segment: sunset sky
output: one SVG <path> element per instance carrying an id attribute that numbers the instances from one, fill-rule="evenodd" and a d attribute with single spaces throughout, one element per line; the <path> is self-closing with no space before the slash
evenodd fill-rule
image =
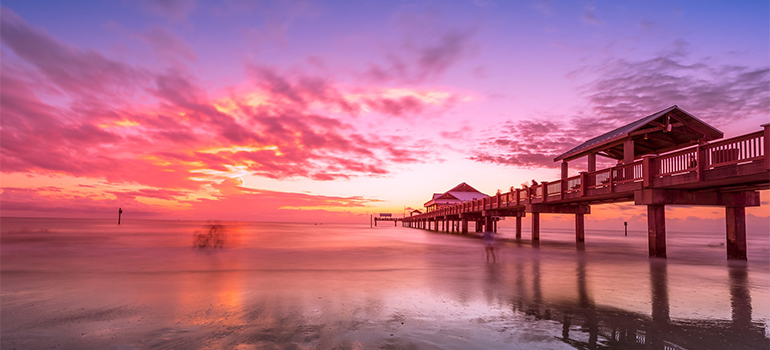
<path id="1" fill-rule="evenodd" d="M 675 104 L 732 137 L 757 130 L 770 120 L 770 4 L 767 0 L 731 2 L 673 1 L 216 1 L 173 0 L 51 1 L 4 0 L 1 12 L 0 121 L 1 215 L 5 216 L 76 217 L 114 217 L 121 206 L 126 218 L 203 219 L 278 221 L 368 222 L 368 213 L 401 213 L 405 207 L 421 207 L 432 195 L 464 182 L 488 194 L 531 180 L 557 180 L 560 171 L 553 158 L 587 139 Z M 723 208 L 671 208 L 668 217 L 675 222 L 708 226 L 724 217 Z M 646 223 L 644 207 L 614 206 L 616 210 L 594 210 L 588 222 L 633 220 Z M 769 221 L 768 193 L 762 193 L 763 207 L 749 209 L 749 230 Z M 572 175 L 581 170 L 581 164 L 570 165 Z"/>

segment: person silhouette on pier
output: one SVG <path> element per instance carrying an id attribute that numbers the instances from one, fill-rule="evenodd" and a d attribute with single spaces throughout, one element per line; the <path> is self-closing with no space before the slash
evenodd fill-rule
<path id="1" fill-rule="evenodd" d="M 485 247 L 486 261 L 489 262 L 490 260 L 490 256 L 492 257 L 492 261 L 496 264 L 496 255 L 494 249 L 494 234 L 490 229 L 486 229 L 483 235 L 483 242 Z"/>

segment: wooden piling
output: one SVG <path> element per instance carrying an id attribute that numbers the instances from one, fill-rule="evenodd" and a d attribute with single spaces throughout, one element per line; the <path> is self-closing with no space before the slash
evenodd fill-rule
<path id="1" fill-rule="evenodd" d="M 539 234 L 540 228 L 540 224 L 539 215 L 541 214 L 536 212 L 531 214 L 532 220 L 532 241 L 539 241 L 540 236 Z"/>
<path id="2" fill-rule="evenodd" d="M 585 233 L 584 214 L 575 214 L 575 222 L 576 238 L 576 242 L 584 242 L 585 240 Z"/>
<path id="3" fill-rule="evenodd" d="M 747 247 L 746 238 L 745 207 L 726 207 L 726 239 L 727 259 L 732 260 L 747 260 L 746 247 Z"/>
<path id="4" fill-rule="evenodd" d="M 665 220 L 665 205 L 648 205 L 648 234 L 649 256 L 654 257 L 666 257 L 666 243 Z"/>

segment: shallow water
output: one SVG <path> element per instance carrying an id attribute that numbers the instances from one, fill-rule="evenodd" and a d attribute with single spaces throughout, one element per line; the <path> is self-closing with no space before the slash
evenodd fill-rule
<path id="1" fill-rule="evenodd" d="M 502 227 L 496 249 L 497 261 L 487 262 L 481 239 L 393 226 L 256 223 L 228 223 L 224 248 L 192 248 L 194 233 L 206 232 L 206 222 L 172 221 L 128 221 L 117 227 L 113 221 L 1 218 L 0 348 L 145 349 L 444 349 L 770 349 L 770 244 L 766 235 L 749 235 L 749 262 L 726 262 L 722 235 L 669 232 L 668 259 L 648 259 L 644 232 L 630 232 L 628 238 L 611 231 L 586 231 L 586 244 L 578 248 L 570 231 L 543 230 L 539 246 L 532 246 L 527 238 L 515 242 L 510 228 Z"/>

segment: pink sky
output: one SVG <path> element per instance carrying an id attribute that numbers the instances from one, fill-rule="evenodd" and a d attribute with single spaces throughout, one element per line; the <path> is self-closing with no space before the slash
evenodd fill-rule
<path id="1" fill-rule="evenodd" d="M 717 5 L 693 1 L 637 2 L 475 1 L 435 2 L 227 1 L 221 2 L 128 0 L 116 2 L 52 2 L 4 1 L 1 17 L 2 61 L 0 68 L 2 216 L 113 217 L 121 206 L 126 218 L 214 219 L 265 221 L 367 222 L 370 213 L 401 213 L 405 207 L 419 207 L 432 196 L 464 181 L 489 194 L 533 179 L 552 180 L 560 176 L 553 157 L 589 138 L 675 104 L 733 137 L 758 130 L 770 120 L 770 9 L 766 0 Z M 725 215 L 721 208 L 670 208 L 668 218 L 696 229 L 710 229 Z M 643 206 L 595 207 L 587 228 L 617 221 L 645 222 Z M 749 209 L 749 230 L 767 230 L 770 198 L 762 192 L 763 207 Z M 571 218 L 553 218 L 568 225 Z"/>

